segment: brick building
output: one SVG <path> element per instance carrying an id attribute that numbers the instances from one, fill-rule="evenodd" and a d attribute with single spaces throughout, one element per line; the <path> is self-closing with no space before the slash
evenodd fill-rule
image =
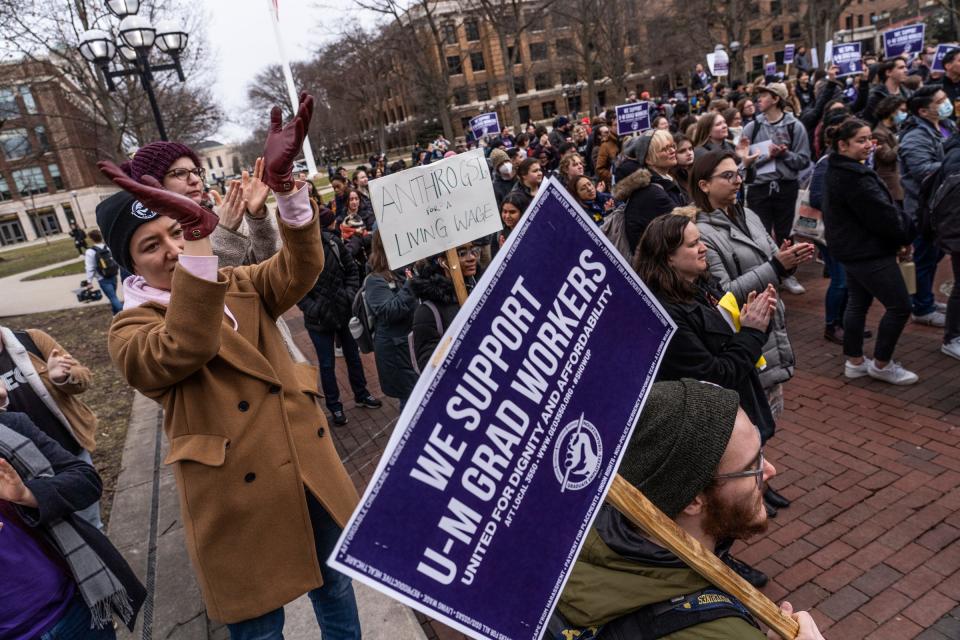
<path id="1" fill-rule="evenodd" d="M 0 65 L 0 245 L 8 245 L 66 232 L 73 221 L 84 227 L 95 227 L 95 206 L 115 190 L 99 173 L 95 165 L 97 158 L 94 118 L 76 98 L 76 92 L 64 87 L 44 63 L 27 62 Z"/>

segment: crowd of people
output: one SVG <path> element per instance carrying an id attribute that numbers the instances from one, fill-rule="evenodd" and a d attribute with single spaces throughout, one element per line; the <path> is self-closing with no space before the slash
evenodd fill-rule
<path id="1" fill-rule="evenodd" d="M 360 349 L 373 352 L 380 389 L 403 407 L 438 343 L 460 308 L 452 273 L 459 268 L 469 294 L 549 177 L 554 175 L 625 257 L 677 326 L 619 472 L 665 513 L 755 587 L 767 583 L 764 573 L 729 555 L 733 542 L 759 533 L 790 501 L 770 485 L 777 472 L 762 454 L 784 410 L 783 390 L 798 366 L 789 336 L 788 303 L 781 294 L 804 295 L 796 274 L 802 264 L 819 259 L 830 282 L 824 301 L 824 339 L 842 346 L 845 376 L 905 385 L 920 378 L 893 358 L 906 322 L 943 328 L 942 353 L 960 360 L 960 288 L 938 303 L 933 287 L 936 268 L 947 252 L 960 278 L 960 144 L 953 109 L 960 96 L 960 48 L 943 57 L 945 73 L 930 73 L 929 48 L 914 60 L 866 58 L 861 76 L 840 78 L 835 65 L 823 70 L 800 64 L 796 74 L 725 83 L 696 65 L 688 96 L 654 101 L 649 130 L 626 138 L 616 135 L 615 111 L 506 128 L 498 135 L 452 143 L 441 136 L 411 152 L 410 165 L 430 164 L 477 146 L 484 148 L 503 230 L 457 247 L 458 266 L 442 254 L 396 270 L 389 266 L 370 196 L 370 181 L 410 166 L 381 154 L 351 171 L 329 166 L 332 200 L 292 168 L 310 124 L 314 99 L 303 93 L 297 114 L 285 125 L 274 108 L 262 158 L 221 190 L 208 189 L 199 156 L 187 145 L 163 141 L 144 145 L 120 167 L 104 160 L 99 168 L 122 189 L 97 207 L 97 229 L 72 232 L 90 281 L 97 281 L 115 313 L 106 348 L 128 385 L 161 404 L 191 560 L 210 616 L 227 624 L 232 639 L 282 638 L 284 604 L 308 592 L 324 639 L 360 638 L 359 617 L 350 580 L 324 563 L 359 499 L 333 445 L 322 401 L 336 426 L 348 423 L 337 379 L 336 357 L 342 355 L 357 408 L 378 408 L 383 402 L 370 393 Z M 114 638 L 113 615 L 132 628 L 146 591 L 104 534 L 96 505 L 102 486 L 92 466 L 97 420 L 77 396 L 92 384 L 90 372 L 44 331 L 0 329 L 0 574 L 9 577 L 0 587 L 0 638 Z M 755 618 L 735 597 L 718 591 L 606 505 L 596 521 L 550 624 L 549 637 L 563 638 L 602 626 L 627 639 L 638 627 L 721 638 L 763 638 Z M 298 305 L 319 363 L 319 373 L 295 344 L 282 314 Z M 875 298 L 884 308 L 870 358 L 864 352 L 867 312 Z M 810 615 L 782 607 L 799 622 L 801 640 L 822 638 Z M 695 604 L 705 596 L 723 605 L 705 612 Z"/>

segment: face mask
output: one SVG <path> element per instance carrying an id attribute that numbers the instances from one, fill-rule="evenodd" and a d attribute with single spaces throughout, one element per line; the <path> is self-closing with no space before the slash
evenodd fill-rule
<path id="1" fill-rule="evenodd" d="M 907 113 L 903 111 L 897 111 L 894 116 L 894 120 L 895 124 L 899 125 L 903 123 L 907 117 Z"/>
<path id="2" fill-rule="evenodd" d="M 508 179 L 512 176 L 513 172 L 513 168 L 512 163 L 507 162 L 502 164 L 501 164 L 498 170 L 502 178 Z"/>
<path id="3" fill-rule="evenodd" d="M 942 103 L 938 109 L 938 114 L 941 119 L 948 118 L 953 112 L 953 106 L 949 99 Z"/>

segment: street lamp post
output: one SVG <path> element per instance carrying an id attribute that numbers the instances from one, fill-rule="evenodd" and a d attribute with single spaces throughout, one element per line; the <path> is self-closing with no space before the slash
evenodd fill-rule
<path id="1" fill-rule="evenodd" d="M 80 228 L 86 229 L 86 225 L 85 218 L 79 203 L 78 194 L 76 190 L 72 190 L 71 193 L 77 212 L 80 215 L 82 227 Z"/>
<path id="2" fill-rule="evenodd" d="M 121 20 L 112 32 L 98 29 L 91 29 L 82 34 L 78 48 L 85 59 L 99 68 L 111 93 L 117 89 L 113 79 L 128 76 L 139 76 L 142 86 L 148 97 L 160 139 L 168 140 L 153 88 L 153 72 L 175 70 L 180 81 L 186 81 L 180 63 L 180 56 L 187 44 L 188 34 L 176 25 L 164 23 L 154 28 L 146 18 L 137 15 L 140 5 L 139 0 L 107 0 L 107 6 L 111 13 Z M 154 45 L 170 57 L 173 62 L 157 65 L 150 65 L 149 54 Z M 118 51 L 122 60 L 121 68 L 109 68 Z"/>

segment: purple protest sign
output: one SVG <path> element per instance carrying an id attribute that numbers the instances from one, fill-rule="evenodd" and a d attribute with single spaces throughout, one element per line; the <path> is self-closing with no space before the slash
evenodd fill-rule
<path id="1" fill-rule="evenodd" d="M 931 66 L 931 71 L 936 72 L 945 72 L 943 65 L 943 58 L 950 50 L 960 48 L 960 45 L 954 43 L 950 44 L 941 44 L 937 46 L 934 56 L 933 62 Z"/>
<path id="2" fill-rule="evenodd" d="M 765 64 L 765 76 L 772 76 L 776 74 L 776 62 L 769 62 Z"/>
<path id="3" fill-rule="evenodd" d="M 795 44 L 786 44 L 784 48 L 783 61 L 784 65 L 789 65 L 793 64 L 795 56 Z"/>
<path id="4" fill-rule="evenodd" d="M 471 119 L 469 123 L 469 127 L 473 133 L 476 139 L 480 139 L 488 135 L 499 133 L 501 131 L 496 111 L 482 114 Z"/>
<path id="5" fill-rule="evenodd" d="M 365 494 L 330 558 L 333 567 L 477 639 L 539 640 L 612 479 L 675 326 L 624 259 L 554 178 L 545 183 L 445 334 L 403 412 Z"/>
<path id="6" fill-rule="evenodd" d="M 616 106 L 617 135 L 622 136 L 634 134 L 647 130 L 651 128 L 650 107 L 650 103 L 645 101 L 630 103 Z"/>
<path id="7" fill-rule="evenodd" d="M 833 44 L 833 62 L 839 69 L 838 76 L 844 76 L 862 73 L 861 42 L 854 42 L 853 43 Z"/>
<path id="8" fill-rule="evenodd" d="M 887 59 L 902 55 L 906 55 L 911 58 L 922 52 L 923 47 L 925 26 L 922 22 L 888 30 L 883 33 L 884 57 Z"/>

